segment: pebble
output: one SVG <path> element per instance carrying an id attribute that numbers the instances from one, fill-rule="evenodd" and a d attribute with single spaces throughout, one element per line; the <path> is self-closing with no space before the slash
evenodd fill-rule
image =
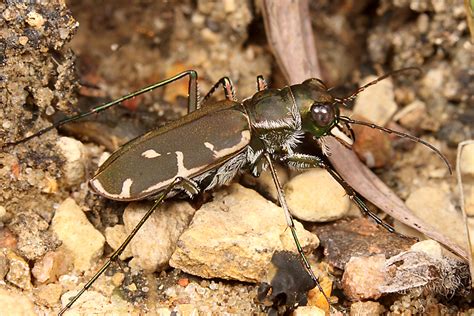
<path id="1" fill-rule="evenodd" d="M 352 126 L 355 136 L 355 141 L 352 148 L 363 162 L 370 168 L 381 168 L 389 165 L 392 159 L 393 152 L 389 135 L 379 130 L 364 126 L 354 125 Z M 356 117 L 358 119 L 365 121 L 367 121 L 367 119 Z"/>
<path id="2" fill-rule="evenodd" d="M 114 295 L 109 298 L 96 291 L 88 290 L 81 295 L 81 296 L 68 311 L 67 315 L 133 315 L 138 314 L 136 310 L 134 313 L 134 307 L 118 295 Z M 77 294 L 76 290 L 72 291 L 68 291 L 61 296 L 62 307 L 66 306 L 66 305 L 73 296 Z"/>
<path id="3" fill-rule="evenodd" d="M 191 274 L 207 278 L 214 278 L 233 279 L 248 282 L 258 282 L 262 280 L 266 273 L 274 251 L 279 250 L 296 251 L 291 232 L 286 225 L 283 210 L 254 191 L 243 187 L 237 183 L 216 192 L 213 201 L 204 205 L 197 211 L 189 228 L 180 237 L 177 247 L 170 260 L 170 265 Z M 316 248 L 320 244 L 317 236 L 305 230 L 299 222 L 295 222 L 296 228 L 300 243 L 305 250 L 309 251 Z"/>
<path id="4" fill-rule="evenodd" d="M 115 287 L 121 286 L 125 278 L 125 274 L 121 272 L 116 272 L 112 277 L 112 282 Z"/>
<path id="5" fill-rule="evenodd" d="M 384 307 L 380 303 L 371 301 L 366 301 L 364 302 L 356 302 L 351 304 L 350 311 L 350 316 L 376 316 L 380 315 L 385 311 Z"/>
<path id="6" fill-rule="evenodd" d="M 199 313 L 197 307 L 192 304 L 180 304 L 176 306 L 176 310 L 180 316 L 199 316 Z"/>
<path id="7" fill-rule="evenodd" d="M 423 101 L 417 99 L 412 102 L 404 107 L 394 115 L 393 120 L 398 122 L 404 127 L 408 129 L 414 129 L 419 128 L 420 122 L 427 116 L 427 112 L 426 105 Z"/>
<path id="8" fill-rule="evenodd" d="M 60 204 L 53 218 L 51 227 L 63 244 L 62 244 L 70 253 L 72 257 L 74 268 L 79 271 L 87 271 L 103 253 L 105 238 L 99 231 L 94 228 L 80 208 L 73 199 L 68 198 Z"/>
<path id="9" fill-rule="evenodd" d="M 19 291 L 11 289 L 7 290 L 4 288 L 0 287 L 0 304 L 2 312 L 8 311 L 10 313 L 7 315 L 37 315 L 33 301 L 29 297 L 29 296 Z"/>
<path id="10" fill-rule="evenodd" d="M 368 257 L 352 257 L 346 265 L 342 280 L 342 284 L 343 290 L 348 299 L 354 301 L 372 299 L 378 299 L 382 294 L 378 287 L 384 284 L 384 274 L 382 270 L 385 263 L 385 255 L 382 254 Z"/>
<path id="11" fill-rule="evenodd" d="M 460 167 L 462 174 L 467 175 L 474 176 L 474 142 L 464 146 L 460 160 Z"/>
<path id="12" fill-rule="evenodd" d="M 43 16 L 37 12 L 33 11 L 32 11 L 27 14 L 26 21 L 29 25 L 35 28 L 39 28 L 43 26 L 45 22 L 45 20 Z"/>
<path id="13" fill-rule="evenodd" d="M 62 179 L 65 185 L 70 186 L 77 185 L 84 182 L 86 173 L 86 153 L 84 146 L 81 142 L 69 137 L 60 137 L 57 143 L 58 146 L 65 159 L 65 163 L 62 167 L 63 176 Z"/>
<path id="14" fill-rule="evenodd" d="M 413 251 L 418 251 L 426 253 L 428 255 L 433 258 L 440 260 L 444 257 L 443 253 L 444 253 L 442 246 L 437 242 L 433 240 L 430 239 L 428 240 L 421 241 L 411 246 L 410 250 Z"/>
<path id="15" fill-rule="evenodd" d="M 4 221 L 7 217 L 7 213 L 5 208 L 4 206 L 0 206 L 0 222 L 4 222 Z"/>
<path id="16" fill-rule="evenodd" d="M 6 279 L 7 281 L 24 290 L 28 290 L 32 288 L 29 264 L 25 260 L 18 255 L 13 251 L 9 249 L 4 249 L 3 252 L 5 256 L 8 261 L 8 271 L 6 275 Z"/>
<path id="17" fill-rule="evenodd" d="M 335 220 L 341 218 L 346 215 L 350 207 L 350 200 L 344 189 L 332 177 L 326 170 L 320 169 L 312 169 L 294 177 L 284 186 L 284 190 L 289 209 L 292 214 L 299 219 L 307 221 L 318 222 L 323 222 Z"/>
<path id="18" fill-rule="evenodd" d="M 5 253 L 4 252 L 0 252 L 0 281 L 4 280 L 4 279 L 8 272 L 9 268 L 9 263 Z"/>
<path id="19" fill-rule="evenodd" d="M 277 190 L 274 183 L 271 173 L 269 169 L 263 171 L 259 177 L 254 177 L 250 174 L 246 173 L 243 177 L 243 184 L 254 187 L 260 193 L 265 197 L 269 198 L 273 201 L 278 201 Z M 284 167 L 279 164 L 274 164 L 275 170 L 278 176 L 281 185 L 283 186 L 287 183 L 289 178 L 288 169 Z"/>
<path id="20" fill-rule="evenodd" d="M 163 269 L 168 266 L 168 262 L 176 247 L 176 243 L 179 237 L 188 226 L 196 210 L 187 202 L 181 201 L 179 202 L 165 202 L 159 206 L 145 223 L 130 243 L 130 247 L 133 257 L 129 264 L 130 267 L 151 272 Z M 125 225 L 126 233 L 129 234 L 154 203 L 130 203 L 125 210 L 123 216 L 123 220 Z"/>
<path id="21" fill-rule="evenodd" d="M 112 227 L 107 227 L 104 232 L 106 240 L 109 245 L 112 249 L 116 250 L 127 237 L 127 232 L 124 225 L 119 224 Z M 119 256 L 120 260 L 125 260 L 133 256 L 131 249 L 129 244 L 125 249 Z"/>
<path id="22" fill-rule="evenodd" d="M 32 211 L 25 212 L 21 212 L 17 213 L 10 223 L 9 226 L 12 232 L 18 236 L 17 245 L 20 254 L 28 260 L 36 260 L 44 255 L 49 251 L 58 247 L 60 243 L 54 235 L 48 230 L 49 224 L 42 216 Z"/>
<path id="23" fill-rule="evenodd" d="M 61 251 L 57 251 L 53 252 L 49 252 L 41 259 L 36 261 L 32 270 L 32 274 L 39 283 L 44 283 L 55 282 L 59 276 L 65 274 L 68 270 L 71 263 L 70 259 L 68 255 Z"/>
<path id="24" fill-rule="evenodd" d="M 385 126 L 397 110 L 397 105 L 395 101 L 393 85 L 392 79 L 388 78 L 370 87 L 370 89 L 359 93 L 356 99 L 354 109 L 354 113 L 365 117 L 370 121 L 381 126 Z M 361 86 L 377 78 L 376 76 L 368 76 L 362 81 Z"/>
<path id="25" fill-rule="evenodd" d="M 463 234 L 465 226 L 460 212 L 456 211 L 455 206 L 452 204 L 450 194 L 448 193 L 440 187 L 433 187 L 425 186 L 412 191 L 405 202 L 408 208 L 413 211 L 414 214 L 439 231 L 463 247 L 465 246 L 465 235 Z"/>
<path id="26" fill-rule="evenodd" d="M 325 311 L 315 306 L 300 306 L 291 314 L 294 316 L 322 316 L 326 315 Z"/>
<path id="27" fill-rule="evenodd" d="M 56 305 L 59 301 L 63 290 L 62 286 L 60 284 L 52 283 L 51 284 L 43 285 L 40 286 L 35 289 L 35 293 L 37 298 L 42 301 L 48 306 L 52 307 Z"/>

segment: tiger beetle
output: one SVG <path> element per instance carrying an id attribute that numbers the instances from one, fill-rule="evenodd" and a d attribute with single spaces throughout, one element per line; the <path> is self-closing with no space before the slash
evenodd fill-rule
<path id="1" fill-rule="evenodd" d="M 344 98 L 333 97 L 323 81 L 314 78 L 280 89 L 269 89 L 262 75 L 257 77 L 257 93 L 241 102 L 237 101 L 233 85 L 229 77 L 222 77 L 199 102 L 197 85 L 198 77 L 196 70 L 188 70 L 80 114 L 64 119 L 21 140 L 5 144 L 4 147 L 13 146 L 27 141 L 57 127 L 105 110 L 124 101 L 189 76 L 188 99 L 188 114 L 177 120 L 148 132 L 128 142 L 112 154 L 100 167 L 89 183 L 93 191 L 106 198 L 120 201 L 155 200 L 153 205 L 119 247 L 99 270 L 66 305 L 58 315 L 62 315 L 82 295 L 123 251 L 144 223 L 164 199 L 183 192 L 191 197 L 199 193 L 227 183 L 243 169 L 258 177 L 264 169 L 269 169 L 277 192 L 279 202 L 284 212 L 287 225 L 290 229 L 303 266 L 323 295 L 329 301 L 314 274 L 298 240 L 293 218 L 289 211 L 273 163 L 275 161 L 297 169 L 324 168 L 345 190 L 361 211 L 391 232 L 393 228 L 381 220 L 369 210 L 364 202 L 334 169 L 318 156 L 300 153 L 293 151 L 306 134 L 310 134 L 324 149 L 325 137 L 334 137 L 344 145 L 350 147 L 355 139 L 350 125 L 355 124 L 367 126 L 421 143 L 434 151 L 446 164 L 451 172 L 449 162 L 434 146 L 416 137 L 397 131 L 341 115 L 340 108 L 366 88 L 396 73 L 417 68 L 404 68 L 384 75 L 366 84 Z M 226 99 L 216 102 L 208 102 L 216 90 L 222 88 Z"/>

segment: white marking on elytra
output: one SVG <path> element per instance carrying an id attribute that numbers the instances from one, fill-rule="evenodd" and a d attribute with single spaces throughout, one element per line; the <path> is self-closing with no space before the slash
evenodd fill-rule
<path id="1" fill-rule="evenodd" d="M 175 177 L 179 177 L 188 178 L 194 174 L 200 171 L 205 168 L 205 165 L 196 167 L 196 168 L 187 169 L 184 165 L 184 156 L 183 152 L 179 151 L 175 152 L 177 159 L 177 172 Z M 143 191 L 144 193 L 153 192 L 153 191 L 161 189 L 168 185 L 173 181 L 174 181 L 174 178 L 172 178 L 158 183 L 149 187 Z"/>
<path id="2" fill-rule="evenodd" d="M 174 178 L 165 180 L 151 186 L 144 190 L 143 193 L 147 193 L 156 191 L 162 189 L 171 183 L 174 179 L 176 177 L 190 178 L 206 168 L 206 165 L 204 165 L 189 169 L 186 168 L 184 164 L 184 154 L 180 150 L 175 152 L 177 159 L 177 172 Z M 241 138 L 239 142 L 235 145 L 231 147 L 218 150 L 214 150 L 214 146 L 210 143 L 204 143 L 205 146 L 210 149 L 213 153 L 215 158 L 225 157 L 226 156 L 237 152 L 243 148 L 249 143 L 251 134 L 249 130 L 244 130 L 241 134 Z M 168 151 L 167 155 L 170 154 Z"/>
<path id="3" fill-rule="evenodd" d="M 148 150 L 144 152 L 142 152 L 141 156 L 145 157 L 146 158 L 155 158 L 161 156 L 161 154 L 157 153 L 155 150 L 151 149 L 149 150 Z"/>
<path id="4" fill-rule="evenodd" d="M 204 146 L 214 152 L 214 145 L 208 142 L 204 142 Z"/>
<path id="5" fill-rule="evenodd" d="M 131 197 L 130 190 L 132 183 L 133 185 L 133 181 L 131 178 L 127 178 L 123 183 L 122 186 L 121 193 L 117 194 L 113 194 L 107 191 L 103 186 L 98 179 L 95 179 L 91 181 L 91 185 L 95 188 L 96 191 L 102 194 L 107 197 L 111 198 L 120 199 L 126 199 Z"/>
<path id="6" fill-rule="evenodd" d="M 133 182 L 134 181 L 130 178 L 127 178 L 123 183 L 122 188 L 122 190 L 119 196 L 125 198 L 129 198 L 130 196 L 130 189 Z"/>
<path id="7" fill-rule="evenodd" d="M 203 144 L 213 152 L 213 156 L 215 159 L 227 156 L 231 154 L 235 153 L 246 146 L 249 143 L 250 139 L 250 132 L 249 130 L 245 130 L 241 132 L 241 138 L 239 142 L 235 145 L 231 147 L 220 149 L 222 150 L 214 150 L 214 146 L 213 145 L 208 143 Z M 211 148 L 206 144 L 212 145 L 212 148 Z"/>

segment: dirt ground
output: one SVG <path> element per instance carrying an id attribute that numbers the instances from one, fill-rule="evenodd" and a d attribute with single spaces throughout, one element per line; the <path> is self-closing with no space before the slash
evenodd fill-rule
<path id="1" fill-rule="evenodd" d="M 267 43 L 260 1 L 238 0 L 214 1 L 96 1 L 84 0 L 42 4 L 20 4 L 12 2 L 0 4 L 0 64 L 1 110 L 0 142 L 6 143 L 21 139 L 65 116 L 81 112 L 188 69 L 195 69 L 199 75 L 199 90 L 205 94 L 220 77 L 229 76 L 237 88 L 237 98 L 242 100 L 255 94 L 256 76 L 263 75 L 272 87 L 284 87 L 285 79 Z M 86 281 L 113 250 L 110 246 L 81 272 L 52 226 L 54 216 L 66 198 L 71 197 L 101 235 L 110 227 L 123 223 L 122 216 L 126 204 L 107 200 L 90 192 L 87 183 L 105 152 L 112 152 L 128 140 L 186 114 L 187 84 L 185 80 L 125 102 L 120 106 L 86 120 L 65 126 L 0 153 L 0 277 L 0 300 L 11 314 L 35 312 L 41 315 L 57 313 L 67 297 L 61 296 Z M 422 75 L 404 74 L 394 77 L 392 91 L 397 113 L 384 125 L 406 131 L 432 143 L 455 165 L 457 144 L 474 136 L 474 66 L 473 51 L 463 2 L 451 0 L 414 0 L 360 1 L 310 1 L 310 13 L 322 78 L 334 95 L 345 96 L 355 89 L 365 77 L 411 66 L 421 68 Z M 131 271 L 127 260 L 115 265 L 99 280 L 73 313 L 169 314 L 172 310 L 187 316 L 195 309 L 201 313 L 264 314 L 269 310 L 256 300 L 257 288 L 256 284 L 216 279 L 208 280 L 170 268 L 152 273 Z M 454 177 L 450 177 L 439 158 L 423 147 L 401 139 L 390 139 L 389 148 L 374 171 L 402 200 L 408 200 L 415 190 L 429 186 L 443 189 L 453 208 L 458 207 Z M 460 285 L 448 298 L 421 287 L 415 292 L 385 295 L 376 300 L 382 308 L 377 313 L 404 315 L 428 313 L 434 315 L 469 315 L 473 295 Z M 354 303 L 343 294 L 341 280 L 343 270 L 320 249 L 311 258 L 330 274 L 337 302 L 333 305 L 343 314 L 355 313 Z M 455 240 L 461 234 L 455 227 L 447 226 L 444 232 Z M 397 228 L 409 231 L 372 206 L 374 211 Z M 322 234 L 321 227 L 306 223 L 307 228 Z M 85 145 L 59 138 L 66 135 L 81 141 Z M 205 196 L 193 201 L 197 207 L 209 198 Z M 323 247 L 335 241 L 320 237 Z M 404 115 L 398 113 L 408 107 L 417 109 Z"/>

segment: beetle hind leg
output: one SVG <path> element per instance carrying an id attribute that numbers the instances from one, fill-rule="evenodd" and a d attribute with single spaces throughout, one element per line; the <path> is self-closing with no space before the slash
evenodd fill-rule
<path id="1" fill-rule="evenodd" d="M 97 279 L 105 272 L 112 262 L 116 261 L 139 230 L 155 210 L 173 190 L 183 188 L 192 192 L 199 191 L 195 183 L 191 180 L 181 177 L 176 177 L 164 190 L 155 201 L 153 205 L 141 219 L 122 243 L 102 266 L 77 293 L 70 300 L 61 310 L 58 315 L 63 315 L 78 299 L 84 292 L 88 290 Z"/>

